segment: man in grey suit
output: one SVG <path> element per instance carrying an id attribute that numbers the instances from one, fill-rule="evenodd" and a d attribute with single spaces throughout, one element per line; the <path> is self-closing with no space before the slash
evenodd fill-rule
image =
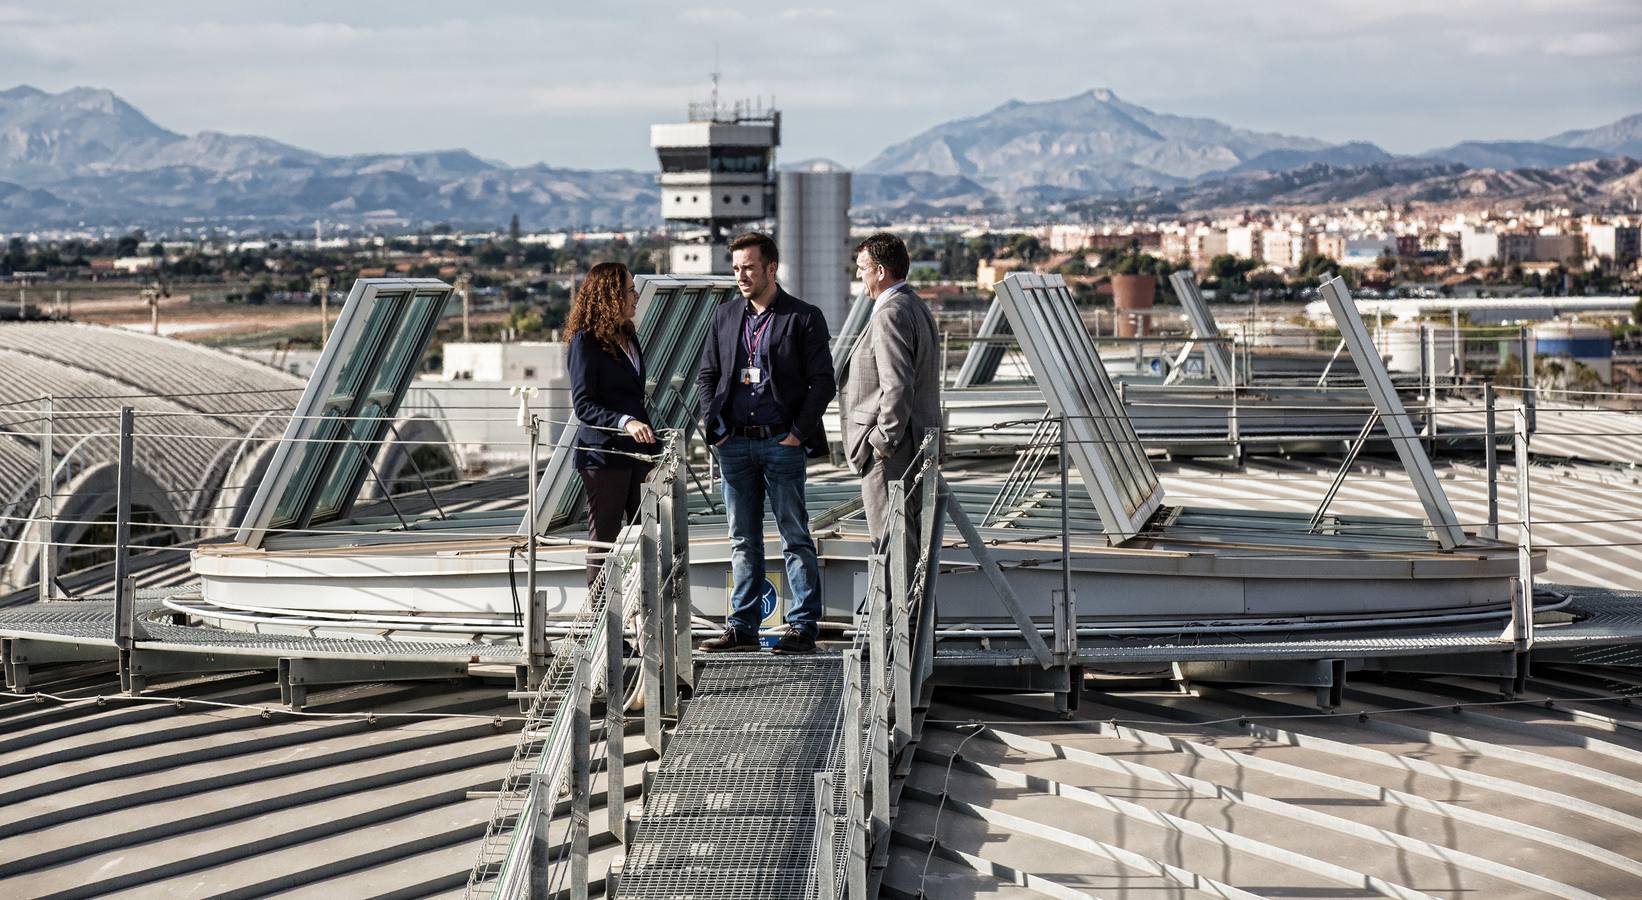
<path id="1" fill-rule="evenodd" d="M 905 243 L 894 235 L 878 232 L 857 246 L 857 275 L 875 302 L 870 322 L 847 360 L 839 395 L 842 436 L 850 470 L 862 476 L 863 503 L 874 546 L 883 550 L 889 527 L 887 519 L 890 484 L 917 474 L 911 470 L 926 429 L 941 427 L 939 352 L 939 338 L 932 312 L 905 280 L 911 264 Z M 917 501 L 913 492 L 908 503 Z"/>

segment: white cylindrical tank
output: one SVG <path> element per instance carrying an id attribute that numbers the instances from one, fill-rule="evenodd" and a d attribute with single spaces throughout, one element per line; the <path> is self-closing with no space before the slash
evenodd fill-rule
<path id="1" fill-rule="evenodd" d="M 1573 320 L 1563 321 L 1558 320 L 1532 326 L 1531 339 L 1537 369 L 1539 360 L 1555 357 L 1566 359 L 1594 370 L 1603 385 L 1611 384 L 1613 340 L 1611 331 L 1605 326 Z M 1573 382 L 1565 378 L 1568 386 L 1572 386 Z"/>
<path id="2" fill-rule="evenodd" d="M 779 174 L 777 205 L 777 239 L 782 259 L 777 278 L 790 293 L 821 308 L 833 333 L 841 329 L 848 311 L 850 296 L 851 252 L 849 214 L 851 195 L 851 174 L 845 170 L 830 167 L 799 171 L 784 171 Z"/>
<path id="3" fill-rule="evenodd" d="M 1418 374 L 1422 371 L 1422 357 L 1423 350 L 1420 333 L 1420 322 L 1396 322 L 1374 333 L 1374 342 L 1383 357 L 1388 359 L 1387 368 L 1393 372 Z M 1456 349 L 1455 333 L 1451 327 L 1438 324 L 1430 324 L 1437 374 L 1447 374 L 1452 371 Z"/>

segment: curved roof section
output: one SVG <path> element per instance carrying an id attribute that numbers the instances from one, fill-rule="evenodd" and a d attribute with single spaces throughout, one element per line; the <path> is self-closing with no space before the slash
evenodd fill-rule
<path id="1" fill-rule="evenodd" d="M 227 462 L 233 458 L 240 438 L 253 434 L 274 438 L 284 423 L 278 415 L 262 420 L 263 412 L 289 410 L 304 382 L 285 373 L 216 350 L 113 328 L 71 323 L 11 323 L 0 328 L 0 535 L 14 536 L 37 498 L 42 423 L 38 412 L 41 395 L 53 397 L 53 457 L 60 474 L 58 493 L 67 476 L 116 461 L 118 408 L 125 405 L 136 409 L 135 462 L 166 496 L 138 498 L 145 505 L 164 504 L 184 519 L 212 504 Z M 0 557 L 8 556 L 13 544 L 0 544 Z"/>
<path id="2" fill-rule="evenodd" d="M 195 344 L 120 329 L 80 323 L 14 323 L 0 327 L 0 349 L 86 371 L 87 377 L 99 379 L 107 385 L 94 391 L 97 396 L 139 395 L 172 398 L 181 407 L 198 412 L 218 415 L 290 408 L 306 382 L 302 379 L 225 352 Z M 7 394 L 20 386 L 39 387 L 38 393 L 67 394 L 66 390 L 55 389 L 50 378 L 26 377 L 22 385 L 8 377 Z"/>

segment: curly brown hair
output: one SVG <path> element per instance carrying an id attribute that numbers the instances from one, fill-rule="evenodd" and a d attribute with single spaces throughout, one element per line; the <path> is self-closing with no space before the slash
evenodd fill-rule
<path id="1" fill-rule="evenodd" d="M 618 262 L 603 262 L 592 267 L 580 285 L 568 315 L 564 339 L 567 345 L 578 332 L 586 331 L 610 354 L 621 354 L 627 339 L 636 340 L 636 330 L 625 314 L 628 287 L 630 275 L 626 266 Z"/>

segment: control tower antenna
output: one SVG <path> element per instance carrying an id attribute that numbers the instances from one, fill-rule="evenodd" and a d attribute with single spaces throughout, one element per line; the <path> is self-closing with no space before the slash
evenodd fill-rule
<path id="1" fill-rule="evenodd" d="M 709 74 L 711 83 L 710 104 L 710 120 L 714 121 L 718 120 L 719 106 L 719 89 L 721 74 L 719 44 L 715 42 L 714 64 L 713 69 Z"/>

